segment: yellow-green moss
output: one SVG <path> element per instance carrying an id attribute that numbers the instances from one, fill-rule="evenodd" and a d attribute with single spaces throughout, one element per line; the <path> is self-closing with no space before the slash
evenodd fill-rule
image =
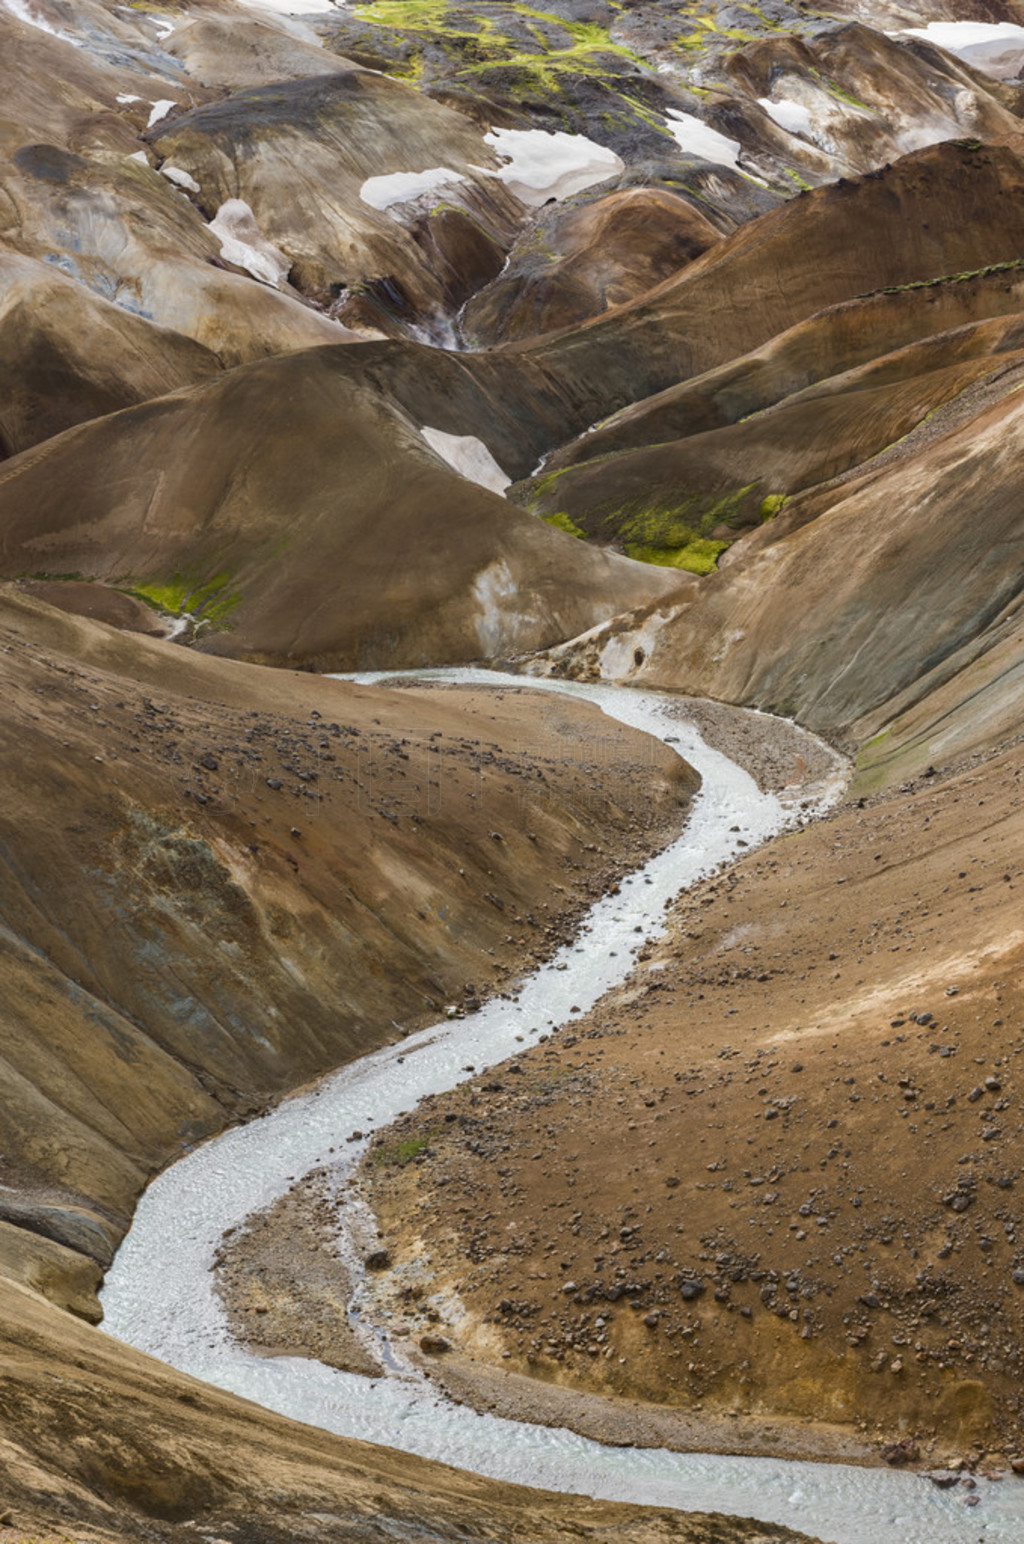
<path id="1" fill-rule="evenodd" d="M 1024 271 L 1024 259 L 1019 258 L 984 266 L 978 269 L 943 275 L 929 279 L 913 281 L 900 285 L 887 286 L 855 296 L 854 299 L 868 299 L 878 295 L 894 294 L 980 279 L 985 279 L 1007 273 Z"/>
<path id="2" fill-rule="evenodd" d="M 128 583 L 122 586 L 156 609 L 170 615 L 181 616 L 187 613 L 215 625 L 223 625 L 240 600 L 240 595 L 226 592 L 231 575 L 221 572 L 203 583 L 176 573 L 169 581 L 152 581 Z"/>
<path id="3" fill-rule="evenodd" d="M 771 494 L 762 499 L 759 509 L 760 518 L 762 523 L 766 523 L 776 517 L 789 501 L 789 496 L 785 494 Z"/>
<path id="4" fill-rule="evenodd" d="M 823 83 L 829 93 L 838 100 L 859 110 L 869 113 L 874 115 L 874 110 L 866 103 L 859 99 L 830 79 L 823 77 Z"/>
<path id="5" fill-rule="evenodd" d="M 352 7 L 352 14 L 360 20 L 395 29 L 442 30 L 457 34 L 464 30 L 467 35 L 475 35 L 468 30 L 452 26 L 448 13 L 449 7 L 446 0 L 377 0 L 377 3 Z"/>
<path id="6" fill-rule="evenodd" d="M 568 534 L 581 539 L 585 539 L 587 533 L 574 522 L 567 513 L 561 511 L 542 517 L 545 523 Z"/>
<path id="7" fill-rule="evenodd" d="M 598 23 L 572 20 L 518 3 L 499 7 L 495 15 L 486 3 L 465 7 L 447 5 L 444 0 L 377 0 L 354 8 L 351 14 L 361 21 L 390 32 L 392 45 L 397 42 L 416 47 L 418 39 L 444 51 L 459 79 L 466 81 L 497 69 L 514 72 L 513 82 L 522 92 L 536 91 L 547 97 L 558 97 L 563 74 L 584 74 L 598 77 L 616 91 L 621 78 L 608 56 L 637 65 L 643 63 L 628 46 L 613 41 L 606 27 Z M 502 32 L 502 12 L 510 12 L 526 24 L 535 48 Z M 420 60 L 405 58 L 386 65 L 387 71 L 408 79 L 421 75 Z M 548 37 L 535 22 L 556 34 Z"/>
<path id="8" fill-rule="evenodd" d="M 876 734 L 861 747 L 856 757 L 849 792 L 861 796 L 876 792 L 896 780 L 895 774 L 905 760 L 917 747 L 893 743 L 893 730 L 889 727 Z"/>
<path id="9" fill-rule="evenodd" d="M 422 1135 L 410 1137 L 396 1141 L 384 1143 L 372 1150 L 372 1161 L 377 1164 L 388 1164 L 405 1165 L 428 1149 L 438 1132 L 429 1131 Z"/>
<path id="10" fill-rule="evenodd" d="M 654 547 L 631 543 L 625 545 L 625 554 L 635 560 L 655 565 L 680 569 L 701 576 L 709 574 L 716 569 L 719 555 L 731 544 L 725 541 L 716 541 L 705 538 L 695 537 L 685 545 L 677 548 Z"/>
<path id="11" fill-rule="evenodd" d="M 670 548 L 683 548 L 697 538 L 709 538 L 714 530 L 720 526 L 735 527 L 751 523 L 743 518 L 743 505 L 757 484 L 751 483 L 713 500 L 696 493 L 685 496 L 672 507 L 645 506 L 640 499 L 614 510 L 602 510 L 605 527 L 616 531 L 622 538 L 644 546 Z"/>

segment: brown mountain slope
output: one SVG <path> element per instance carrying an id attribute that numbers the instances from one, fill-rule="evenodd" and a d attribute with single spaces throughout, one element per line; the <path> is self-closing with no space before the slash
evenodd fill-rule
<path id="1" fill-rule="evenodd" d="M 1024 279 L 1016 263 L 1008 269 L 881 291 L 824 309 L 748 353 L 629 406 L 550 456 L 546 466 L 553 471 L 598 456 L 684 438 L 730 425 L 816 387 L 862 371 L 867 379 L 897 380 L 979 354 L 1016 346 L 1018 318 L 1024 311 Z M 877 363 L 878 377 L 867 368 Z"/>
<path id="2" fill-rule="evenodd" d="M 849 485 L 812 520 L 816 497 L 813 493 L 751 539 L 683 621 L 676 641 L 655 649 L 673 680 L 686 679 L 700 660 L 707 689 L 719 695 L 769 703 L 831 733 L 884 717 L 887 702 L 1018 605 L 1020 570 L 1010 557 L 1020 539 L 1020 511 L 1016 488 L 1022 444 L 1022 410 L 1012 394 L 958 432 L 941 438 L 884 472 Z M 721 656 L 719 627 L 728 628 L 734 641 L 727 658 Z M 792 615 L 801 619 L 794 634 Z"/>
<path id="3" fill-rule="evenodd" d="M 239 369 L 193 390 L 81 426 L 7 463 L 0 473 L 0 560 L 4 574 L 74 574 L 167 593 L 207 593 L 205 613 L 216 625 L 200 641 L 207 651 L 330 669 L 427 664 L 509 655 L 545 646 L 672 588 L 672 577 L 578 544 L 454 473 L 428 446 L 412 422 L 348 371 L 345 351 L 315 351 Z"/>
<path id="4" fill-rule="evenodd" d="M 976 320 L 1021 309 L 1016 273 L 981 275 L 987 264 L 1017 261 L 1024 239 L 1016 190 L 1022 177 L 1019 157 L 1010 145 L 974 150 L 950 142 L 905 158 L 888 170 L 796 199 L 724 240 L 650 295 L 560 334 L 478 353 L 451 355 L 409 344 L 366 344 L 343 367 L 396 400 L 421 423 L 429 421 L 449 434 L 478 436 L 513 480 L 530 476 L 540 459 L 624 408 L 621 442 L 635 445 L 694 431 L 673 416 L 673 392 L 702 372 L 725 369 L 716 397 L 732 391 L 728 362 L 755 355 L 737 368 L 736 401 L 725 406 L 725 422 L 894 347 Z M 596 450 L 619 445 L 611 425 L 592 436 Z M 853 303 L 860 292 L 905 284 L 908 289 Z M 969 272 L 979 277 L 927 288 L 926 281 Z M 627 427 L 632 403 L 640 419 L 653 415 L 635 431 Z M 833 319 L 827 307 L 844 307 Z"/>
<path id="5" fill-rule="evenodd" d="M 90 293 L 50 266 L 0 252 L 0 457 L 15 454 L 75 424 L 206 379 L 219 372 L 219 362 L 207 349 L 178 333 L 158 327 Z"/>
<path id="6" fill-rule="evenodd" d="M 943 425 L 941 411 L 869 471 L 796 497 L 778 517 L 734 546 L 724 570 L 690 589 L 687 605 L 615 624 L 613 630 L 566 652 L 561 668 L 593 670 L 608 647 L 635 678 L 667 685 L 684 683 L 714 696 L 780 711 L 856 748 L 900 716 L 889 775 L 898 775 L 900 745 L 916 742 L 907 765 L 926 765 L 932 731 L 949 757 L 988 742 L 1015 723 L 1014 692 L 1020 649 L 1020 506 L 1016 492 L 1022 448 L 1022 419 L 1012 370 L 989 398 L 982 389 L 971 413 L 970 391 L 953 407 L 963 422 Z"/>
<path id="7" fill-rule="evenodd" d="M 4 102 L 0 126 L 0 252 L 10 250 L 55 266 L 88 290 L 207 345 L 227 362 L 324 342 L 345 342 L 351 333 L 302 304 L 293 292 L 279 292 L 226 265 L 219 241 L 177 185 L 156 173 L 141 137 L 156 106 L 197 106 L 215 94 L 195 81 L 184 80 L 174 61 L 154 47 L 158 32 L 152 16 L 76 0 L 72 15 L 65 8 L 36 26 L 0 10 L 0 83 Z M 240 7 L 238 19 L 244 34 L 246 12 Z"/>
<path id="8" fill-rule="evenodd" d="M 293 283 L 305 293 L 328 303 L 347 287 L 385 280 L 411 319 L 442 308 L 446 299 L 428 242 L 423 248 L 400 215 L 407 200 L 381 209 L 362 196 L 367 179 L 439 168 L 451 170 L 450 183 L 428 191 L 424 218 L 441 202 L 453 213 L 463 207 L 465 259 L 483 262 L 480 273 L 461 272 L 462 298 L 501 267 L 504 248 L 524 213 L 520 204 L 487 169 L 498 165 L 479 128 L 461 115 L 391 78 L 338 61 L 336 73 L 254 87 L 156 126 L 148 137 L 158 155 L 188 172 L 202 188 L 196 200 L 209 219 L 226 199 L 241 198 L 251 206 L 265 235 L 293 260 Z M 482 233 L 486 238 L 482 246 L 471 238 Z"/>
<path id="9" fill-rule="evenodd" d="M 259 283 L 239 269 L 231 271 L 220 256 L 221 243 L 174 184 L 133 158 L 135 140 L 129 138 L 120 156 L 91 157 L 58 145 L 33 143 L 22 128 L 0 123 L 0 193 L 11 213 L 0 232 L 6 247 L 36 260 L 53 262 L 86 287 L 206 346 L 227 365 L 286 350 L 351 340 L 353 333 L 303 304 L 297 296 Z"/>
<path id="10" fill-rule="evenodd" d="M 906 157 L 879 172 L 799 197 L 733 233 L 649 294 L 559 333 L 469 354 L 445 355 L 408 346 L 366 344 L 346 367 L 362 372 L 413 412 L 433 403 L 434 421 L 449 433 L 477 435 L 514 480 L 530 477 L 541 458 L 572 444 L 573 457 L 695 433 L 699 412 L 710 412 L 707 429 L 769 405 L 794 391 L 929 335 L 1022 309 L 1018 262 L 1024 246 L 1024 202 L 1017 195 L 1024 173 L 1016 148 L 1008 144 L 975 149 L 947 142 Z M 714 404 L 705 410 L 689 393 L 690 383 L 711 371 L 706 385 Z M 1012 266 L 986 275 L 982 270 L 1002 262 Z"/>
<path id="11" fill-rule="evenodd" d="M 980 755 L 1019 733 L 1021 694 L 1024 683 L 1024 625 L 1013 607 L 1006 614 L 941 661 L 890 702 L 882 726 L 862 747 L 858 756 L 858 787 L 866 791 L 898 785 L 908 778 L 922 775 L 933 764 L 942 765 L 965 755 Z"/>
<path id="12" fill-rule="evenodd" d="M 4 97 L 3 121 L 6 129 L 18 124 L 23 133 L 22 144 L 38 140 L 81 148 L 86 143 L 127 152 L 133 149 L 131 129 L 121 122 L 115 106 L 118 93 L 129 94 L 136 83 L 129 70 L 113 68 L 48 30 L 28 23 L 5 9 L 0 14 L 0 52 Z"/>
<path id="13" fill-rule="evenodd" d="M 729 83 L 755 102 L 800 109 L 805 113 L 798 134 L 778 129 L 767 156 L 751 148 L 749 162 L 764 174 L 779 176 L 778 161 L 803 160 L 811 176 L 823 160 L 831 176 L 866 172 L 911 151 L 942 140 L 971 136 L 988 140 L 1016 130 L 1020 103 L 1019 89 L 979 74 L 963 61 L 916 39 L 886 37 L 873 7 L 856 21 L 825 27 L 805 38 L 778 31 L 740 48 L 725 58 L 722 71 Z"/>
<path id="14" fill-rule="evenodd" d="M 191 78 L 208 87 L 240 88 L 329 74 L 358 66 L 325 50 L 316 34 L 296 20 L 220 1 L 216 8 L 206 5 L 193 9 L 175 28 L 165 45 L 167 52 L 183 64 Z"/>
<path id="15" fill-rule="evenodd" d="M 615 543 L 635 557 L 641 549 L 658 561 L 686 565 L 688 548 L 703 538 L 727 542 L 774 514 L 789 496 L 845 473 L 897 443 L 926 418 L 977 382 L 996 376 L 1016 379 L 1014 367 L 1024 363 L 1024 351 L 990 354 L 980 348 L 976 357 L 930 369 L 939 351 L 922 350 L 921 359 L 889 363 L 886 359 L 810 389 L 741 422 L 682 440 L 587 461 L 576 467 L 517 490 L 517 496 L 545 518 L 560 512 L 594 539 Z M 1016 318 L 1016 333 L 1024 344 L 1022 318 Z"/>
<path id="16" fill-rule="evenodd" d="M 475 692 L 387 692 L 216 661 L 63 615 L 8 588 L 2 593 L 5 732 L 0 748 L 3 787 L 0 886 L 0 969 L 3 979 L 0 1217 L 106 1265 L 145 1180 L 185 1143 L 438 1012 L 471 980 L 479 991 L 544 942 L 594 885 L 603 866 L 677 827 L 694 780 L 671 753 L 568 703 Z M 630 790 L 638 755 L 650 769 L 642 790 Z M 552 895 L 554 870 L 571 861 L 578 866 Z M 595 783 L 591 758 L 607 758 L 607 776 Z"/>
<path id="17" fill-rule="evenodd" d="M 478 436 L 513 480 L 528 478 L 546 454 L 556 469 L 568 444 L 570 457 L 662 440 L 720 425 L 891 350 L 966 324 L 1022 310 L 1018 256 L 1024 248 L 1024 202 L 1015 193 L 1024 175 L 1017 150 L 1009 144 L 976 149 L 950 142 L 916 153 L 875 174 L 801 196 L 729 236 L 649 294 L 559 333 L 471 353 L 450 354 L 409 344 L 365 343 L 343 366 L 395 399 L 420 422 L 432 422 L 450 434 Z M 710 407 L 689 394 L 705 391 L 704 374 Z M 985 268 L 1001 262 L 1012 266 L 986 275 Z"/>
<path id="18" fill-rule="evenodd" d="M 398 400 L 434 402 L 437 426 L 449 433 L 478 435 L 513 479 L 530 475 L 539 458 L 617 410 L 754 349 L 813 314 L 871 288 L 909 284 L 1017 258 L 1022 242 L 1019 159 L 1008 145 L 977 150 L 947 143 L 908 157 L 886 171 L 794 200 L 725 240 L 648 296 L 571 331 L 485 353 L 430 360 L 428 350 L 376 350 L 353 368 L 371 372 Z M 11 187 L 22 211 L 20 230 L 7 236 L 22 250 L 38 256 L 53 250 L 57 215 L 76 232 L 80 272 L 98 285 L 112 283 L 160 321 L 203 341 L 225 361 L 336 338 L 331 321 L 254 282 L 203 263 L 217 245 L 180 195 L 135 163 L 123 170 L 67 167 L 67 186 L 15 171 Z M 105 212 L 113 191 L 120 209 L 137 211 L 131 228 L 151 231 L 142 245 Z M 847 319 L 866 338 L 874 338 L 877 305 Z M 906 307 L 917 315 L 920 292 L 909 290 Z M 106 231 L 102 253 L 93 250 L 100 230 Z"/>
<path id="19" fill-rule="evenodd" d="M 570 326 L 632 300 L 671 277 L 721 239 L 723 231 L 691 204 L 665 190 L 632 187 L 540 215 L 520 239 L 500 275 L 471 298 L 460 317 L 461 332 L 477 347 L 527 338 Z"/>
<path id="20" fill-rule="evenodd" d="M 1024 16 L 1024 9 L 1018 0 L 883 0 L 872 9 L 878 25 L 894 31 L 900 28 L 925 27 L 932 20 L 956 21 L 971 20 L 988 23 L 1009 22 L 1020 25 Z M 857 0 L 842 0 L 833 8 L 837 14 L 844 15 L 857 10 Z"/>
<path id="21" fill-rule="evenodd" d="M 870 291 L 980 270 L 993 263 L 1017 261 L 1024 246 L 1024 170 L 1015 143 L 972 148 L 965 142 L 949 142 L 909 155 L 885 169 L 800 196 L 741 228 L 649 295 L 569 332 L 506 348 L 499 356 L 507 369 L 526 354 L 532 370 L 574 396 L 576 430 L 566 415 L 560 443 L 625 406 L 747 353 L 819 311 Z"/>

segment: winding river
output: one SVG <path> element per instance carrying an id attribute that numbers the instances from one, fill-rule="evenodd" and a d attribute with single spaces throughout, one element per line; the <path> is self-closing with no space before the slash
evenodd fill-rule
<path id="1" fill-rule="evenodd" d="M 576 939 L 527 979 L 513 998 L 496 998 L 470 1018 L 443 1022 L 358 1061 L 246 1126 L 232 1129 L 182 1158 L 151 1183 L 107 1279 L 102 1298 L 107 1332 L 189 1373 L 308 1424 L 461 1466 L 495 1478 L 606 1499 L 752 1516 L 845 1544 L 1019 1544 L 1024 1537 L 1024 1480 L 980 1481 L 973 1508 L 962 1488 L 941 1492 L 920 1476 L 882 1469 L 605 1446 L 570 1432 L 478 1413 L 447 1400 L 392 1346 L 386 1376 L 367 1379 L 300 1358 L 265 1358 L 234 1343 L 213 1284 L 211 1262 L 223 1232 L 274 1201 L 311 1168 L 328 1165 L 340 1178 L 356 1167 L 370 1136 L 428 1093 L 439 1093 L 514 1053 L 523 1041 L 567 1023 L 572 1004 L 585 1011 L 629 971 L 642 941 L 662 930 L 666 905 L 681 889 L 802 817 L 797 805 L 760 791 L 749 774 L 703 741 L 672 698 L 625 689 L 456 670 L 424 673 L 435 681 L 555 689 L 587 699 L 615 718 L 667 740 L 699 771 L 704 781 L 683 836 L 590 910 Z M 814 797 L 819 811 L 839 795 L 843 774 L 837 763 L 834 775 L 812 795 L 801 788 L 798 802 Z M 364 1140 L 345 1141 L 358 1128 Z"/>

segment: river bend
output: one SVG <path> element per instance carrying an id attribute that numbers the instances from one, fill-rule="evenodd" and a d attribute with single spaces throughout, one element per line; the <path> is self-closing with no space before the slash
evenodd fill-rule
<path id="1" fill-rule="evenodd" d="M 447 1400 L 394 1349 L 387 1376 L 368 1379 L 296 1357 L 259 1357 L 234 1343 L 213 1284 L 212 1261 L 223 1232 L 270 1204 L 311 1168 L 327 1166 L 340 1177 L 356 1168 L 370 1136 L 429 1093 L 438 1094 L 513 1053 L 528 1039 L 567 1023 L 573 1004 L 584 1012 L 628 973 L 643 942 L 663 929 L 665 907 L 679 891 L 801 817 L 796 805 L 760 791 L 750 775 L 700 738 L 672 697 L 626 689 L 453 670 L 426 673 L 431 680 L 561 690 L 594 702 L 610 716 L 669 741 L 704 780 L 683 835 L 589 911 L 575 939 L 529 977 L 512 998 L 496 997 L 474 1016 L 433 1026 L 357 1061 L 245 1126 L 233 1128 L 183 1157 L 149 1185 L 106 1281 L 102 1296 L 106 1331 L 182 1370 L 310 1425 L 458 1465 L 498 1479 L 612 1500 L 758 1517 L 842 1544 L 1017 1544 L 1024 1538 L 1024 1481 L 979 1482 L 980 1504 L 968 1510 L 963 1491 L 940 1492 L 921 1476 L 874 1468 L 605 1446 L 571 1432 L 479 1413 Z M 838 796 L 843 776 L 837 759 L 836 774 L 814 794 L 819 811 Z M 345 1140 L 356 1128 L 365 1135 L 358 1143 Z"/>

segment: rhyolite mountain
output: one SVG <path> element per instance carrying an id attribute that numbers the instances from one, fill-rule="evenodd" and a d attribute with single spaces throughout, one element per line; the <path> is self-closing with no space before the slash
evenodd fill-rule
<path id="1" fill-rule="evenodd" d="M 705 694 L 794 716 L 858 757 L 857 797 L 885 800 L 910 778 L 948 773 L 934 819 L 957 826 L 963 767 L 1019 736 L 1024 200 L 1017 0 L 887 0 L 835 8 L 551 0 L 550 7 L 401 0 L 290 15 L 219 0 L 146 10 L 98 0 L 0 2 L 0 783 L 0 1337 L 0 1520 L 88 1539 L 174 1539 L 185 1524 L 266 1539 L 499 1538 L 773 1543 L 796 1535 L 753 1523 L 555 1499 L 305 1430 L 153 1364 L 101 1336 L 95 1291 L 147 1179 L 189 1145 L 443 1009 L 450 998 L 510 982 L 557 941 L 588 899 L 679 828 L 696 782 L 677 757 L 573 704 L 519 693 L 388 691 L 315 678 L 322 671 L 528 657 L 527 667 Z M 968 1429 L 989 1439 L 999 1376 L 978 1354 Z M 907 890 L 947 884 L 938 847 L 904 852 Z M 815 1400 L 836 1370 L 823 1341 L 804 1354 Z M 888 1373 L 891 1423 L 916 1419 L 914 1401 Z M 867 950 L 858 991 L 887 990 L 888 974 Z M 810 853 L 800 908 L 812 912 L 822 855 Z M 945 1268 L 950 1296 L 972 1283 L 958 1250 Z M 1002 1054 L 987 1002 L 978 1055 Z M 595 1130 L 621 1126 L 614 1099 L 593 1106 Z M 772 1417 L 789 1397 L 769 1376 L 759 1397 Z M 1017 945 L 1001 935 L 995 972 L 1014 971 Z M 1020 1331 L 1013 1295 L 984 1307 Z M 966 38 L 948 23 L 999 25 Z M 664 1028 L 675 1055 L 686 1022 Z"/>

